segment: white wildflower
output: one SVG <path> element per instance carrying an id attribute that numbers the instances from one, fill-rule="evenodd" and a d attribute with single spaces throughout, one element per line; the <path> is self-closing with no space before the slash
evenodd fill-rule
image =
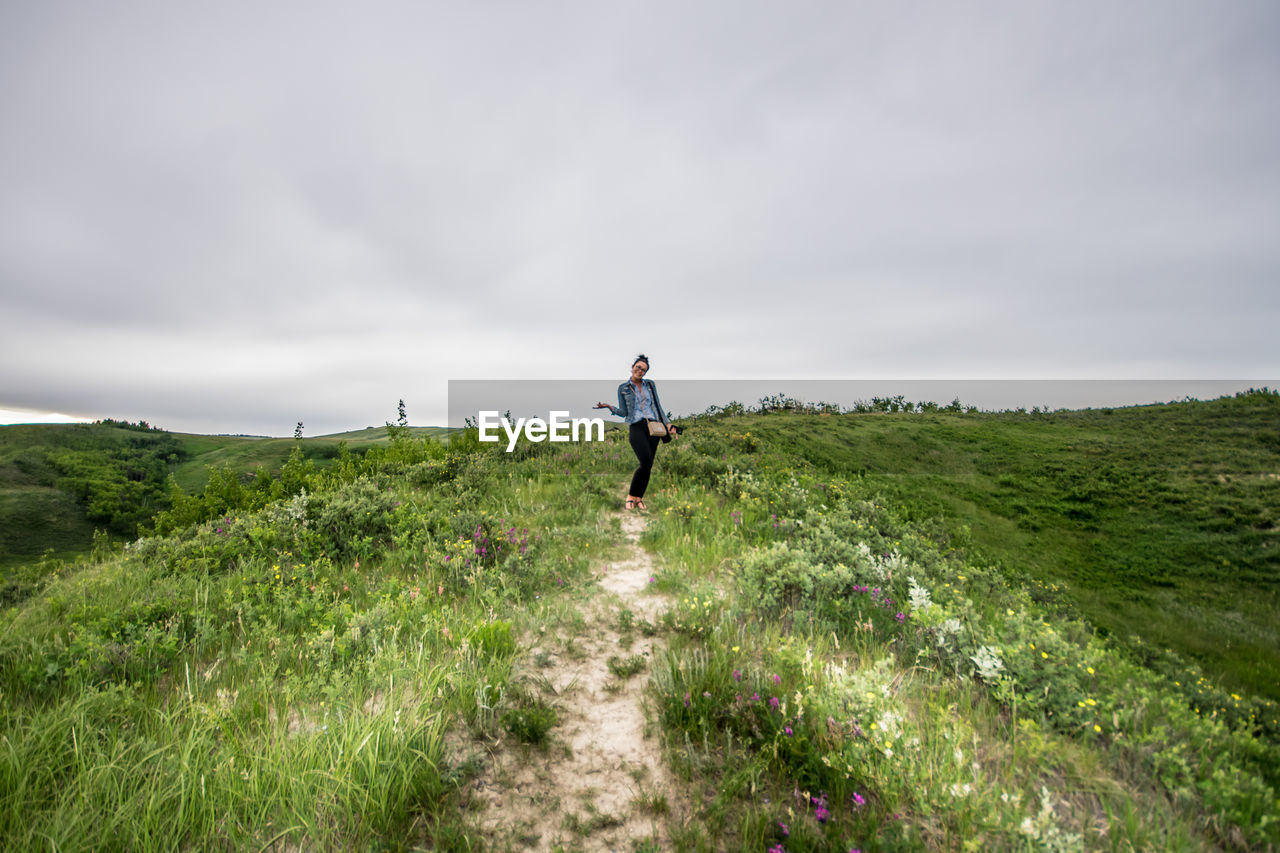
<path id="1" fill-rule="evenodd" d="M 970 659 L 974 662 L 977 675 L 984 681 L 988 683 L 994 683 L 999 677 L 1004 668 L 996 648 L 988 645 L 980 647 Z"/>
<path id="2" fill-rule="evenodd" d="M 911 607 L 913 611 L 926 611 L 932 604 L 930 593 L 926 588 L 918 584 L 914 576 L 908 577 L 909 587 L 909 596 Z"/>

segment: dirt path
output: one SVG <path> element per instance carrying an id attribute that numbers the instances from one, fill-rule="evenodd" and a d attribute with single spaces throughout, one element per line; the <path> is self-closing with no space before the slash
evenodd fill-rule
<path id="1" fill-rule="evenodd" d="M 663 763 L 658 737 L 646 720 L 643 691 L 652 657 L 662 649 L 660 637 L 645 637 L 639 629 L 643 621 L 654 622 L 665 607 L 665 598 L 647 591 L 655 569 L 648 554 L 637 543 L 646 520 L 642 514 L 621 513 L 621 524 L 627 540 L 623 558 L 602 563 L 596 572 L 603 594 L 595 594 L 583 604 L 584 625 L 576 637 L 558 645 L 552 641 L 532 650 L 524 668 L 545 678 L 557 695 L 551 698 L 560 720 L 546 748 L 507 747 L 493 754 L 488 767 L 476 784 L 476 798 L 484 803 L 480 822 L 491 845 L 498 850 L 634 851 L 638 840 L 653 838 L 656 849 L 665 849 L 668 810 L 676 806 L 672 783 Z M 610 671 L 608 659 L 634 660 L 640 655 L 645 668 L 627 678 Z M 636 629 L 623 632 L 619 613 L 630 610 Z"/>

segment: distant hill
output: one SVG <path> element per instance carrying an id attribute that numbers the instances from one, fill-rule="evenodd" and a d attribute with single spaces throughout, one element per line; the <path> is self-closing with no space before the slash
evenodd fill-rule
<path id="1" fill-rule="evenodd" d="M 136 538 L 137 526 L 167 504 L 170 476 L 187 493 L 199 492 L 207 483 L 210 468 L 227 468 L 246 477 L 259 469 L 275 474 L 298 446 L 305 457 L 322 468 L 338 455 L 343 442 L 356 456 L 389 441 L 385 426 L 303 439 L 173 433 L 121 422 L 109 421 L 90 424 L 29 424 L 0 426 L 0 569 L 32 561 L 51 550 L 57 558 L 69 558 L 91 549 L 95 528 L 124 539 Z M 409 436 L 433 437 L 449 434 L 444 427 L 406 427 Z"/>

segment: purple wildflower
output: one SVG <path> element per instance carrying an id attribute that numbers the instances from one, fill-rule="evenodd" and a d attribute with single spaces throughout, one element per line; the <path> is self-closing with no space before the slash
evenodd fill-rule
<path id="1" fill-rule="evenodd" d="M 769 704 L 770 708 L 774 710 L 778 710 L 780 706 L 780 701 L 778 697 L 774 696 L 769 699 Z"/>
<path id="2" fill-rule="evenodd" d="M 784 838 L 789 837 L 789 828 L 787 824 L 780 821 L 779 820 L 778 825 L 782 834 Z"/>
<path id="3" fill-rule="evenodd" d="M 774 673 L 773 678 L 775 684 L 780 684 L 781 680 L 780 675 Z"/>
<path id="4" fill-rule="evenodd" d="M 855 792 L 852 799 L 855 806 L 860 808 L 865 804 L 865 800 L 859 792 Z"/>
<path id="5" fill-rule="evenodd" d="M 741 681 L 741 674 L 740 670 L 734 669 L 732 675 L 735 681 Z"/>
<path id="6" fill-rule="evenodd" d="M 789 726 L 784 726 L 784 733 L 789 737 L 793 736 L 793 729 Z"/>

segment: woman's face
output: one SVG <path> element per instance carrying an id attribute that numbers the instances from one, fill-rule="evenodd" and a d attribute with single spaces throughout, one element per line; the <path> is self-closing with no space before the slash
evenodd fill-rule
<path id="1" fill-rule="evenodd" d="M 638 361 L 631 367 L 631 380 L 634 382 L 639 383 L 648 370 L 648 363 L 643 361 Z"/>

